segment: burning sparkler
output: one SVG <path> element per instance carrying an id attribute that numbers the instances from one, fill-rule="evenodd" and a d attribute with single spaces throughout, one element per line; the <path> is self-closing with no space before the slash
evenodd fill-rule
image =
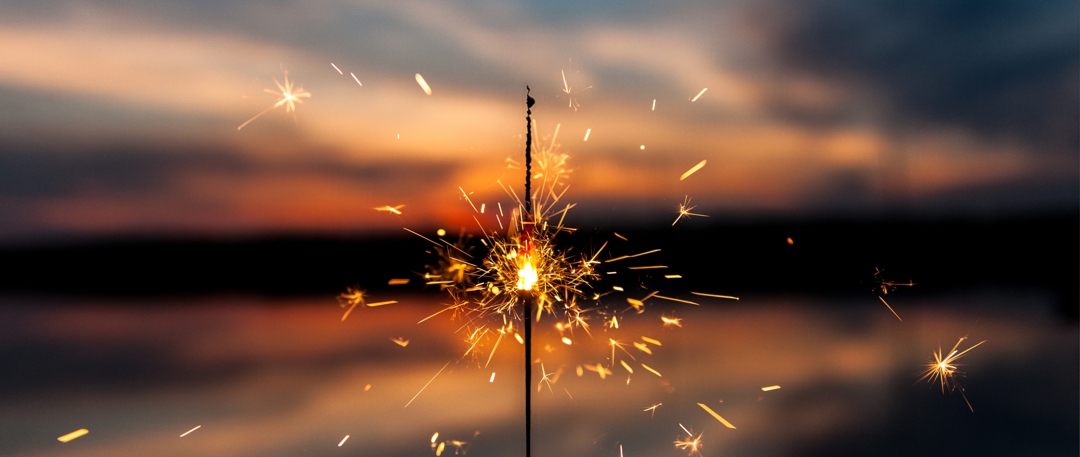
<path id="1" fill-rule="evenodd" d="M 971 411 L 973 411 L 971 404 L 966 397 L 964 389 L 959 383 L 957 379 L 957 374 L 963 375 L 957 368 L 961 365 L 955 362 L 973 349 L 986 342 L 986 339 L 962 351 L 958 350 L 960 344 L 968 338 L 966 336 L 960 338 L 948 354 L 943 357 L 943 352 L 939 346 L 938 350 L 933 354 L 932 359 L 926 366 L 926 370 L 919 381 L 926 380 L 930 383 L 939 382 L 943 393 L 947 390 L 952 391 L 959 391 L 965 402 Z"/>
<path id="2" fill-rule="evenodd" d="M 264 89 L 264 92 L 282 96 L 272 106 L 254 116 L 242 124 L 237 129 L 238 131 L 262 115 L 274 109 L 284 105 L 287 113 L 295 112 L 297 104 L 302 104 L 302 98 L 310 98 L 311 94 L 307 92 L 298 85 L 294 87 L 293 82 L 288 79 L 288 72 L 283 70 L 284 75 L 283 79 L 284 83 L 279 82 L 274 78 L 274 82 L 278 89 L 277 91 L 270 89 Z"/>

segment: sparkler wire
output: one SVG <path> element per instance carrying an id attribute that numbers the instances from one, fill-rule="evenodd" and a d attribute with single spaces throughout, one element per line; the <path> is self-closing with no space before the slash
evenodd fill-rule
<path id="1" fill-rule="evenodd" d="M 525 423 L 526 433 L 525 437 L 526 457 L 531 457 L 531 366 L 532 354 L 531 315 L 532 293 L 525 291 L 529 296 L 524 301 L 523 320 L 525 347 L 524 354 L 525 372 Z M 531 165 L 532 124 L 531 119 L 531 108 L 536 101 L 529 95 L 530 89 L 527 85 L 527 95 L 526 99 L 527 109 L 526 124 L 527 130 L 526 135 L 525 158 L 526 171 L 525 178 L 525 188 L 524 217 L 528 218 L 527 224 L 523 224 L 524 244 L 525 249 L 530 249 L 530 240 L 528 236 L 532 230 Z"/>

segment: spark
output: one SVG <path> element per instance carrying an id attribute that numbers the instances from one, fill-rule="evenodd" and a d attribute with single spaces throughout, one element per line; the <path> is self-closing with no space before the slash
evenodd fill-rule
<path id="1" fill-rule="evenodd" d="M 565 70 L 560 70 L 564 87 L 563 86 L 563 91 L 566 95 L 568 100 L 568 107 L 574 109 L 576 112 L 580 104 L 574 101 L 572 94 L 573 87 L 568 84 L 565 74 Z M 592 85 L 581 90 L 583 91 L 592 88 Z"/>
<path id="2" fill-rule="evenodd" d="M 180 437 L 184 437 L 193 432 L 201 428 L 201 425 L 197 425 L 197 426 L 184 433 L 180 435 Z"/>
<path id="3" fill-rule="evenodd" d="M 628 241 L 629 240 L 625 237 L 621 235 L 616 232 L 613 232 L 614 236 L 624 241 Z"/>
<path id="4" fill-rule="evenodd" d="M 631 374 L 633 374 L 633 370 L 630 366 L 630 365 L 625 362 L 624 360 L 619 360 L 620 364 Z"/>
<path id="5" fill-rule="evenodd" d="M 641 336 L 641 339 L 646 342 L 657 346 L 662 346 L 661 342 L 655 339 L 643 336 Z"/>
<path id="6" fill-rule="evenodd" d="M 664 316 L 660 316 L 663 323 L 664 327 L 669 327 L 673 326 L 681 328 L 681 318 L 670 317 Z"/>
<path id="7" fill-rule="evenodd" d="M 690 201 L 690 197 L 686 196 L 683 203 L 679 204 L 678 210 L 677 211 L 678 215 L 676 219 L 672 224 L 673 227 L 678 221 L 684 217 L 688 219 L 692 216 L 710 217 L 707 215 L 694 213 L 690 212 L 696 207 L 689 205 Z"/>
<path id="8" fill-rule="evenodd" d="M 883 274 L 884 270 L 879 268 L 875 267 L 874 279 L 876 280 L 877 284 L 876 288 L 880 289 L 882 294 L 886 295 L 890 292 L 894 292 L 899 287 L 911 287 L 916 284 L 910 280 L 908 282 L 904 283 L 886 280 L 884 279 Z"/>
<path id="9" fill-rule="evenodd" d="M 760 389 L 764 392 L 781 389 L 780 388 L 782 387 L 779 385 L 774 385 L 770 386 L 763 387 Z"/>
<path id="10" fill-rule="evenodd" d="M 641 366 L 652 373 L 659 377 L 663 377 L 662 376 L 659 372 L 654 369 L 643 363 L 641 363 Z"/>
<path id="11" fill-rule="evenodd" d="M 591 128 L 587 128 L 583 141 L 585 141 L 587 142 L 591 133 Z"/>
<path id="12" fill-rule="evenodd" d="M 660 295 L 654 295 L 655 297 L 656 298 L 670 301 L 684 303 L 693 305 L 697 306 L 701 306 L 698 303 L 691 301 L 664 296 Z"/>
<path id="13" fill-rule="evenodd" d="M 667 266 L 663 265 L 654 265 L 650 266 L 638 266 L 628 267 L 629 270 L 637 270 L 658 269 L 664 269 L 668 268 Z"/>
<path id="14" fill-rule="evenodd" d="M 410 279 L 407 278 L 401 279 L 394 278 L 396 279 L 390 279 L 388 283 L 388 285 L 404 285 L 409 284 L 410 280 Z"/>
<path id="15" fill-rule="evenodd" d="M 64 435 L 57 438 L 58 441 L 66 443 L 85 435 L 89 433 L 87 429 L 83 428 Z"/>
<path id="16" fill-rule="evenodd" d="M 789 236 L 786 240 L 789 245 L 793 245 L 794 243 L 793 239 L 790 237 Z"/>
<path id="17" fill-rule="evenodd" d="M 696 102 L 707 90 L 707 88 L 703 88 L 699 93 L 690 100 L 692 102 Z"/>
<path id="18" fill-rule="evenodd" d="M 640 145 L 640 150 L 644 150 L 645 149 L 645 145 L 641 144 L 643 145 Z"/>
<path id="19" fill-rule="evenodd" d="M 665 275 L 664 277 L 667 279 L 681 279 L 682 277 L 683 276 L 676 274 L 672 274 L 674 275 Z"/>
<path id="20" fill-rule="evenodd" d="M 896 312 L 885 300 L 882 296 L 879 296 L 879 300 L 893 313 L 895 317 L 897 317 L 902 323 L 902 320 L 898 314 Z"/>
<path id="21" fill-rule="evenodd" d="M 654 253 L 662 251 L 660 248 L 636 254 L 622 256 L 606 260 L 605 263 L 609 263 L 621 260 L 638 257 Z"/>
<path id="22" fill-rule="evenodd" d="M 639 350 L 646 353 L 651 355 L 652 353 L 651 349 L 644 343 L 637 342 L 633 342 L 633 346 Z"/>
<path id="23" fill-rule="evenodd" d="M 274 78 L 274 82 L 278 89 L 278 92 L 271 89 L 264 89 L 264 92 L 277 95 L 280 93 L 281 98 L 275 102 L 272 106 L 261 112 L 242 124 L 237 129 L 238 131 L 262 115 L 269 111 L 284 105 L 287 113 L 295 112 L 297 104 L 302 104 L 301 98 L 310 98 L 311 94 L 307 92 L 302 88 L 297 85 L 294 89 L 293 82 L 288 79 L 288 72 L 283 70 L 284 76 L 284 83 L 280 83 Z"/>
<path id="24" fill-rule="evenodd" d="M 373 208 L 377 211 L 384 212 L 388 212 L 399 215 L 403 213 L 399 210 L 406 205 L 402 205 L 392 206 L 386 205 L 384 206 Z"/>
<path id="25" fill-rule="evenodd" d="M 563 343 L 567 345 L 571 345 L 573 344 L 571 339 L 567 337 L 564 337 L 561 339 L 562 343 Z"/>
<path id="26" fill-rule="evenodd" d="M 339 442 L 338 447 L 341 447 L 348 439 L 350 435 L 345 435 L 345 437 Z"/>
<path id="27" fill-rule="evenodd" d="M 553 390 L 551 389 L 551 385 L 557 382 L 563 371 L 562 367 L 554 373 L 547 373 L 543 363 L 541 363 L 542 378 L 540 380 L 537 385 L 537 392 L 541 391 L 543 385 L 547 385 L 550 391 L 553 395 Z"/>
<path id="28" fill-rule="evenodd" d="M 422 89 L 428 96 L 432 95 L 432 91 L 430 87 L 420 73 L 416 73 L 415 76 L 416 81 Z"/>
<path id="29" fill-rule="evenodd" d="M 674 442 L 675 447 L 679 449 L 689 451 L 689 455 L 701 455 L 699 450 L 701 447 L 701 437 L 703 433 L 696 437 L 680 423 L 679 426 L 687 435 L 686 439 L 676 440 Z"/>
<path id="30" fill-rule="evenodd" d="M 364 390 L 365 392 L 370 390 L 372 386 L 371 384 L 367 384 L 366 386 L 365 384 Z"/>
<path id="31" fill-rule="evenodd" d="M 702 403 L 697 403 L 698 405 L 715 418 L 725 426 L 731 429 L 735 429 L 736 427 L 722 417 L 706 405 Z"/>
<path id="32" fill-rule="evenodd" d="M 724 295 L 712 294 L 696 292 L 691 291 L 690 293 L 695 295 L 709 297 L 727 299 L 735 300 L 739 300 L 739 297 L 735 296 Z"/>
<path id="33" fill-rule="evenodd" d="M 405 347 L 409 344 L 409 340 L 399 337 L 397 338 L 392 338 L 391 341 L 400 346 L 404 348 Z"/>
<path id="34" fill-rule="evenodd" d="M 389 301 L 377 302 L 368 304 L 365 306 L 371 307 L 375 307 L 389 305 L 399 303 L 395 300 L 391 300 Z"/>
<path id="35" fill-rule="evenodd" d="M 355 81 L 362 87 L 362 83 L 360 81 L 354 73 L 350 72 L 350 74 Z"/>
<path id="36" fill-rule="evenodd" d="M 680 181 L 684 180 L 702 168 L 706 165 L 707 160 L 703 160 L 697 164 L 681 175 Z"/>
<path id="37" fill-rule="evenodd" d="M 643 412 L 651 412 L 651 417 L 655 417 L 655 411 L 658 407 L 662 406 L 662 403 L 656 403 L 658 404 L 653 404 L 653 405 L 644 409 L 643 408 Z"/>
<path id="38" fill-rule="evenodd" d="M 493 383 L 493 382 L 495 378 L 496 373 L 494 372 L 492 372 L 489 381 L 489 383 Z"/>
<path id="39" fill-rule="evenodd" d="M 343 75 L 343 73 L 332 61 L 331 63 L 332 67 L 340 74 Z"/>
<path id="40" fill-rule="evenodd" d="M 349 307 L 341 318 L 342 323 L 346 319 L 355 307 L 360 304 L 364 303 L 364 296 L 365 292 L 355 287 L 348 287 L 346 291 L 337 297 L 340 305 L 343 309 L 347 304 Z"/>
<path id="41" fill-rule="evenodd" d="M 656 103 L 656 99 L 654 99 L 652 103 L 652 111 L 655 111 Z"/>
<path id="42" fill-rule="evenodd" d="M 448 362 L 421 388 L 404 407 L 407 408 L 434 380 L 451 362 Z M 433 443 L 437 436 L 437 432 L 436 435 L 432 437 Z"/>
<path id="43" fill-rule="evenodd" d="M 947 356 L 942 357 L 943 352 L 939 346 L 938 351 L 933 354 L 932 361 L 926 365 L 926 371 L 919 381 L 926 379 L 929 383 L 939 381 L 943 394 L 947 389 L 950 391 L 959 391 L 967 404 L 972 411 L 974 411 L 964 392 L 963 388 L 956 379 L 956 375 L 963 373 L 958 371 L 959 364 L 955 362 L 962 357 L 968 352 L 986 342 L 986 339 L 962 351 L 958 350 L 960 344 L 968 338 L 966 336 L 960 338 L 954 346 L 949 352 Z"/>
<path id="44" fill-rule="evenodd" d="M 594 372 L 598 374 L 601 380 L 606 379 L 606 377 L 614 374 L 607 368 L 602 366 L 601 364 L 597 363 L 595 366 L 591 365 L 585 365 L 584 367 L 586 370 Z"/>
<path id="45" fill-rule="evenodd" d="M 623 446 L 621 443 L 619 447 L 620 451 L 620 457 L 624 457 L 623 452 Z"/>

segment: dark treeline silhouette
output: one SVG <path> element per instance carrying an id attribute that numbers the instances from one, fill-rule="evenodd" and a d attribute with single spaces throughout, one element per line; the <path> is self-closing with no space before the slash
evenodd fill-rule
<path id="1" fill-rule="evenodd" d="M 723 224 L 701 219 L 659 230 L 618 230 L 628 241 L 615 237 L 611 231 L 583 227 L 561 241 L 576 252 L 591 253 L 607 241 L 599 260 L 660 248 L 661 252 L 598 267 L 603 272 L 619 267 L 619 274 L 604 276 L 606 291 L 612 282 L 631 292 L 636 286 L 680 293 L 692 290 L 736 295 L 777 293 L 824 294 L 874 294 L 875 268 L 882 268 L 884 279 L 916 282 L 916 286 L 899 294 L 932 294 L 975 288 L 1008 289 L 1036 289 L 1053 294 L 1065 316 L 1076 318 L 1080 285 L 1080 224 L 1075 216 L 984 221 L 912 221 L 908 220 L 771 222 Z M 233 293 L 279 295 L 337 294 L 353 284 L 367 290 L 438 291 L 423 284 L 424 266 L 436 260 L 428 242 L 404 231 L 401 236 L 289 235 L 242 239 L 123 239 L 0 250 L 0 292 L 63 295 L 128 296 L 164 296 Z M 667 269 L 627 271 L 632 266 L 665 265 Z M 409 285 L 387 286 L 391 278 L 411 278 Z M 665 279 L 664 274 L 680 274 L 682 279 Z"/>

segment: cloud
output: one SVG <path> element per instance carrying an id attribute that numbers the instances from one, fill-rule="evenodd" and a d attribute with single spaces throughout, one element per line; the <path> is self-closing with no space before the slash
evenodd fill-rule
<path id="1" fill-rule="evenodd" d="M 999 1 L 992 2 L 878 1 L 823 0 L 799 3 L 773 2 L 757 10 L 756 22 L 762 26 L 767 48 L 786 69 L 849 86 L 879 100 L 874 104 L 902 129 L 943 124 L 966 128 L 986 137 L 1015 137 L 1032 145 L 1035 149 L 1075 155 L 1080 117 L 1075 101 L 1080 68 L 1076 44 L 1080 39 L 1080 28 L 1073 19 L 1080 13 L 1075 2 L 1061 1 L 1032 3 Z"/>

